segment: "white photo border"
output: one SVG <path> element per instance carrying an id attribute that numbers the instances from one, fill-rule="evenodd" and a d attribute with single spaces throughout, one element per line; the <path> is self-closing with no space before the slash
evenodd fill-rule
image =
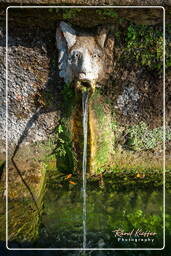
<path id="1" fill-rule="evenodd" d="M 5 60 L 6 66 L 6 125 L 5 123 L 6 129 L 6 248 L 9 250 L 13 251 L 18 250 L 29 251 L 33 250 L 48 251 L 54 250 L 55 251 L 126 251 L 131 250 L 135 251 L 142 250 L 163 250 L 165 247 L 165 179 L 166 181 L 165 174 L 165 112 L 166 114 L 165 107 L 165 8 L 162 6 L 52 6 L 48 5 L 50 6 L 8 6 L 6 9 L 6 62 Z M 28 8 L 40 8 L 38 9 L 45 8 L 68 8 L 66 9 L 73 8 L 97 8 L 101 9 L 106 8 L 111 8 L 115 9 L 126 8 L 131 9 L 129 8 L 138 9 L 147 8 L 162 9 L 163 11 L 163 247 L 159 248 L 9 248 L 8 245 L 8 88 L 8 33 L 8 10 L 13 8 L 23 9 Z"/>

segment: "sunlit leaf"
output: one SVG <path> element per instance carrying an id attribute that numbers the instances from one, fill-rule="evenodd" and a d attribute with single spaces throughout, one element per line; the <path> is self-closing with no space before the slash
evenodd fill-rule
<path id="1" fill-rule="evenodd" d="M 70 180 L 69 183 L 75 185 L 76 183 Z"/>
<path id="2" fill-rule="evenodd" d="M 68 174 L 65 178 L 65 180 L 66 180 L 72 177 L 72 174 Z"/>

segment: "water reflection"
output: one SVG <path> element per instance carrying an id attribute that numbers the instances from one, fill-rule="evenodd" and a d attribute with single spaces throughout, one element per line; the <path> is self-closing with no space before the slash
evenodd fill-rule
<path id="1" fill-rule="evenodd" d="M 87 248 L 120 248 L 141 247 L 158 248 L 162 247 L 162 234 L 163 230 L 162 225 L 162 207 L 163 203 L 162 196 L 162 189 L 153 189 L 149 188 L 144 190 L 135 186 L 134 189 L 124 191 L 113 188 L 113 182 L 108 183 L 105 179 L 103 187 L 101 187 L 95 182 L 87 182 Z M 52 246 L 62 248 L 82 248 L 83 240 L 82 213 L 82 207 L 83 207 L 81 182 L 74 185 L 67 184 L 62 183 L 56 183 L 53 187 L 49 184 L 44 199 L 44 207 L 42 221 L 48 229 L 51 236 L 50 243 L 46 241 L 44 245 L 46 247 Z M 151 239 L 147 241 L 143 238 L 143 242 L 135 241 L 119 240 L 113 231 L 119 229 L 128 232 L 139 230 L 143 232 L 151 232 L 158 234 L 150 237 Z"/>
<path id="2" fill-rule="evenodd" d="M 126 248 L 148 247 L 146 248 L 162 247 L 162 198 L 162 190 L 154 191 L 152 189 L 144 190 L 135 188 L 135 190 L 127 191 L 117 191 L 109 192 L 104 189 L 97 188 L 93 190 L 90 187 L 88 195 L 88 210 L 87 208 L 88 216 L 87 220 L 89 243 L 89 247 L 100 248 Z M 158 234 L 153 236 L 146 234 L 141 233 L 149 231 Z M 130 234 L 125 233 L 132 233 L 130 240 Z M 141 241 L 139 241 L 141 237 Z"/>
<path id="3" fill-rule="evenodd" d="M 162 189 L 156 187 L 144 186 L 144 189 L 138 185 L 133 187 L 125 186 L 123 190 L 122 186 L 116 187 L 115 180 L 104 179 L 103 187 L 99 185 L 99 181 L 92 181 L 87 183 L 87 247 L 92 248 L 110 248 L 149 247 L 151 248 L 162 247 Z M 53 180 L 50 178 L 47 182 L 43 200 L 41 206 L 41 218 L 38 217 L 32 203 L 27 200 L 11 200 L 9 206 L 10 228 L 10 242 L 9 243 L 10 247 L 25 248 L 23 247 L 61 248 L 82 248 L 83 240 L 82 213 L 83 202 L 82 197 L 82 180 L 75 180 L 75 184 L 71 184 L 63 178 Z M 118 241 L 113 231 L 117 229 L 121 229 L 128 232 L 134 230 L 141 229 L 145 231 L 157 232 L 154 242 Z M 166 238 L 169 239 L 171 230 L 171 217 L 170 215 L 171 205 L 167 204 L 166 225 Z M 98 252 L 88 251 L 85 255 L 113 255 L 111 251 Z M 66 253 L 61 255 L 80 255 L 81 252 L 64 252 Z M 168 189 L 166 197 L 168 203 L 171 192 Z M 121 252 L 117 255 L 126 255 Z M 147 255 L 156 255 L 150 253 Z M 13 232 L 15 235 L 13 239 Z"/>

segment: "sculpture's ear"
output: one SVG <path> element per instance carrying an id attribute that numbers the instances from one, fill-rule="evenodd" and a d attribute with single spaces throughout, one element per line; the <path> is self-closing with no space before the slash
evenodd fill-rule
<path id="1" fill-rule="evenodd" d="M 72 47 L 75 44 L 76 40 L 76 34 L 74 29 L 68 24 L 64 22 L 61 22 L 57 28 L 56 33 L 56 42 L 59 53 L 58 58 L 59 75 L 62 79 L 63 77 L 66 83 L 67 82 L 71 80 L 71 75 L 69 71 L 70 70 L 67 70 L 68 51 L 68 49 Z"/>
<path id="2" fill-rule="evenodd" d="M 72 26 L 64 22 L 60 22 L 60 24 L 57 28 L 56 36 L 57 46 L 59 50 L 62 44 L 66 46 L 67 43 L 67 47 L 70 48 L 75 44 L 76 40 L 76 34 L 75 30 L 71 27 Z"/>
<path id="3" fill-rule="evenodd" d="M 106 39 L 107 37 L 107 29 L 103 28 L 100 28 L 99 26 L 98 32 L 98 36 L 97 34 L 96 39 L 98 43 L 101 47 L 102 48 L 104 48 Z"/>

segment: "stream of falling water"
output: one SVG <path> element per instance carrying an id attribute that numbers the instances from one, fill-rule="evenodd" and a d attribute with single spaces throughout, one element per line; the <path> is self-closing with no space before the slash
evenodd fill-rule
<path id="1" fill-rule="evenodd" d="M 86 179 L 87 161 L 87 143 L 88 125 L 88 92 L 83 92 L 82 96 L 82 100 L 83 116 L 83 134 L 84 138 L 83 155 L 82 165 L 83 179 L 83 248 L 86 248 Z"/>

